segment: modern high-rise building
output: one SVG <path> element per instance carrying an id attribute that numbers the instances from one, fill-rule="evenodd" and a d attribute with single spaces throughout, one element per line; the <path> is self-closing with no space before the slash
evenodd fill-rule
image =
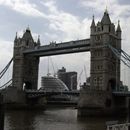
<path id="1" fill-rule="evenodd" d="M 57 75 L 58 73 L 58 78 L 60 79 L 65 83 L 69 90 L 77 90 L 77 72 L 73 71 L 69 72 L 66 72 L 66 68 L 62 67 L 63 68 L 59 69 Z"/>

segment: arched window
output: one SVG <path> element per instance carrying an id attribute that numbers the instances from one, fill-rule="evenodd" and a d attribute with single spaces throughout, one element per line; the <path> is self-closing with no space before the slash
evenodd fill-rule
<path id="1" fill-rule="evenodd" d="M 27 46 L 29 46 L 29 40 L 27 40 L 26 45 Z"/>

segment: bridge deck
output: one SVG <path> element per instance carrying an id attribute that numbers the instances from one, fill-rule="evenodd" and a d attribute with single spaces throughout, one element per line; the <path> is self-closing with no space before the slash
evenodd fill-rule
<path id="1" fill-rule="evenodd" d="M 81 52 L 90 51 L 90 39 L 84 39 L 80 40 L 72 41 L 60 43 L 50 43 L 50 45 L 46 45 L 37 47 L 33 49 L 26 49 L 23 53 L 27 55 L 40 56 L 45 56 L 54 55 L 65 54 L 72 53 Z"/>
<path id="2" fill-rule="evenodd" d="M 28 97 L 35 97 L 44 96 L 59 95 L 63 94 L 64 96 L 64 94 L 67 95 L 72 95 L 79 96 L 80 92 L 78 90 L 76 91 L 69 91 L 55 92 L 48 92 L 36 90 L 25 90 L 26 93 Z M 121 91 L 116 91 L 118 92 L 113 92 L 111 93 L 115 96 L 117 96 L 122 97 L 120 96 L 125 97 L 129 97 L 130 95 L 130 91 L 123 92 Z"/>
<path id="3" fill-rule="evenodd" d="M 79 91 L 69 91 L 55 92 L 48 92 L 36 90 L 25 90 L 26 94 L 28 98 L 33 98 L 37 97 L 46 96 L 59 95 L 63 95 L 61 94 L 66 95 L 72 95 L 79 96 L 80 92 L 79 94 Z"/>

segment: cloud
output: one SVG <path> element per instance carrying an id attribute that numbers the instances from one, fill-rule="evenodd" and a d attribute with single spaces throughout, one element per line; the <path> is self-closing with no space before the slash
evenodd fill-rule
<path id="1" fill-rule="evenodd" d="M 65 12 L 62 10 L 58 9 L 57 5 L 56 7 L 56 2 L 54 1 L 48 1 L 46 2 L 41 2 L 42 5 L 48 8 L 48 18 L 47 18 L 49 21 L 49 26 L 50 30 L 53 30 L 57 32 L 61 32 L 59 39 L 55 39 L 61 41 L 61 40 L 65 41 L 68 40 L 85 38 L 89 37 L 89 26 L 86 26 L 90 24 L 91 20 L 87 18 L 82 20 L 79 18 L 81 17 L 75 16 L 67 12 Z"/>
<path id="2" fill-rule="evenodd" d="M 88 19 L 81 20 L 78 16 L 75 16 L 69 13 L 65 12 L 62 10 L 58 9 L 56 2 L 52 0 L 48 1 L 41 2 L 41 3 L 43 6 L 43 11 L 39 11 L 39 6 L 34 3 L 30 3 L 29 0 L 0 0 L 0 5 L 6 6 L 10 8 L 15 11 L 28 16 L 39 17 L 43 18 L 47 20 L 48 20 L 49 24 L 49 29 L 54 32 L 55 31 L 57 31 L 55 35 L 49 35 L 53 37 L 49 39 L 57 38 L 56 37 L 58 38 L 53 40 L 55 40 L 62 41 L 75 39 L 86 38 L 88 34 L 89 37 L 89 28 L 86 28 L 89 26 L 85 26 L 90 23 L 90 20 Z M 57 35 L 58 32 L 59 34 L 60 32 L 61 36 Z M 49 32 L 45 32 L 46 35 Z M 44 13 L 45 11 L 46 13 L 46 14 Z"/>
<path id="3" fill-rule="evenodd" d="M 25 15 L 39 17 L 45 17 L 45 15 L 37 9 L 37 8 L 36 4 L 32 4 L 28 2 L 30 1 L 26 0 L 0 0 L 0 5 L 3 5 L 8 7 L 15 11 L 19 12 Z"/>
<path id="4" fill-rule="evenodd" d="M 105 12 L 103 11 L 107 8 L 109 12 L 116 16 L 119 16 L 117 17 L 124 15 L 128 12 L 130 11 L 130 5 L 123 4 L 123 5 L 118 2 L 120 1 L 116 0 L 109 1 L 101 0 L 90 0 L 92 1 L 88 0 L 80 0 L 81 6 L 86 7 L 87 10 L 87 8 L 91 8 L 95 11 L 93 12 L 100 13 Z"/>
<path id="5" fill-rule="evenodd" d="M 89 26 L 86 26 L 90 24 L 91 20 L 86 18 L 86 19 L 81 20 L 78 16 L 75 16 L 69 13 L 65 12 L 62 10 L 58 9 L 57 4 L 56 2 L 52 0 L 48 1 L 40 2 L 43 6 L 43 10 L 42 12 L 38 10 L 39 6 L 34 3 L 30 3 L 29 0 L 0 0 L 0 5 L 3 5 L 8 7 L 15 11 L 16 11 L 25 15 L 36 17 L 40 17 L 45 19 L 49 21 L 49 29 L 52 31 L 57 31 L 54 37 L 54 35 L 52 35 L 52 38 L 57 38 L 56 37 L 58 38 L 53 40 L 55 40 L 62 41 L 75 39 L 86 38 L 89 36 Z M 56 35 L 59 31 L 61 35 L 59 39 Z M 46 14 L 44 13 L 45 11 L 46 13 Z M 47 31 L 46 34 L 48 33 Z M 51 35 L 50 36 L 51 38 Z"/>
<path id="6" fill-rule="evenodd" d="M 51 1 L 42 2 L 41 0 L 41 4 L 47 7 L 51 13 L 55 14 L 59 13 L 58 12 L 56 5 L 56 2 L 53 0 L 49 0 Z"/>

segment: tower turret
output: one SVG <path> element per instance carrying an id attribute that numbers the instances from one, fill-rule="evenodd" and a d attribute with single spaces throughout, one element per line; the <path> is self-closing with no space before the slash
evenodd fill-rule
<path id="1" fill-rule="evenodd" d="M 104 13 L 103 17 L 101 21 L 103 29 L 103 32 L 110 32 L 110 28 L 111 22 L 107 9 Z"/>
<path id="2" fill-rule="evenodd" d="M 118 24 L 116 32 L 117 37 L 120 39 L 121 39 L 121 32 L 120 21 L 118 19 Z"/>
<path id="3" fill-rule="evenodd" d="M 37 44 L 37 46 L 40 46 L 41 42 L 40 41 L 40 35 L 38 35 Z"/>
<path id="4" fill-rule="evenodd" d="M 14 44 L 17 44 L 18 37 L 17 36 L 17 31 L 16 34 L 14 41 Z"/>
<path id="5" fill-rule="evenodd" d="M 93 17 L 91 25 L 91 33 L 92 35 L 95 31 L 95 25 L 94 14 Z"/>
<path id="6" fill-rule="evenodd" d="M 23 35 L 22 40 L 22 46 L 26 48 L 33 48 L 35 45 L 31 32 L 28 26 L 27 28 Z"/>

